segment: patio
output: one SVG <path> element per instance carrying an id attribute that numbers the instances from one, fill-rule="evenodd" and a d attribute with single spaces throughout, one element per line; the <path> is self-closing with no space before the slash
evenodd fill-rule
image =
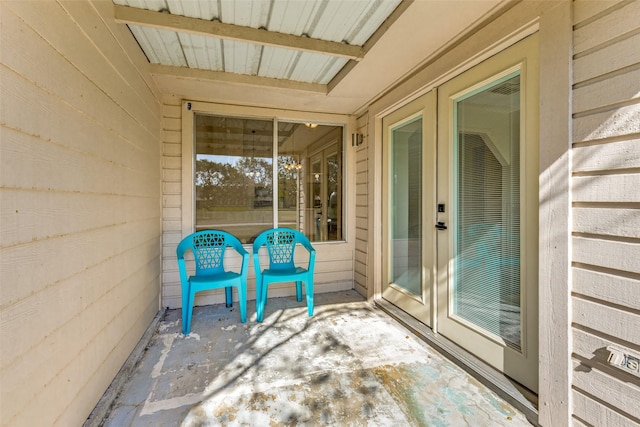
<path id="1" fill-rule="evenodd" d="M 104 419 L 91 421 L 106 426 L 244 425 L 261 426 L 272 425 L 477 426 L 530 426 L 526 417 L 433 349 L 379 309 L 370 305 L 353 290 L 316 295 L 316 308 L 313 318 L 307 317 L 305 302 L 296 303 L 295 298 L 271 298 L 266 306 L 264 323 L 256 323 L 254 302 L 248 304 L 248 322 L 242 325 L 235 307 L 228 309 L 222 304 L 194 308 L 191 334 L 185 336 L 180 333 L 180 310 L 167 310 L 132 373 L 118 392 L 115 402 Z"/>

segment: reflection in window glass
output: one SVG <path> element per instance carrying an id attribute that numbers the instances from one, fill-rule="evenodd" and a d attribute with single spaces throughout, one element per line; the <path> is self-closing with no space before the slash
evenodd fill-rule
<path id="1" fill-rule="evenodd" d="M 343 191 L 342 164 L 343 127 L 277 121 L 277 153 L 274 153 L 273 126 L 276 121 L 204 115 L 196 114 L 196 153 L 195 182 L 196 204 L 196 229 L 222 229 L 235 235 L 244 243 L 250 243 L 263 230 L 274 227 L 274 215 L 277 208 L 278 226 L 298 229 L 314 241 L 342 240 Z M 277 187 L 273 183 L 273 160 L 277 161 Z"/>
<path id="2" fill-rule="evenodd" d="M 456 102 L 456 124 L 458 136 L 455 152 L 456 165 L 455 186 L 457 207 L 455 217 L 455 267 L 457 273 L 454 280 L 453 311 L 457 316 L 503 339 L 509 347 L 520 351 L 522 318 L 520 307 L 520 136 L 520 75 L 516 74 L 497 81 Z"/>
<path id="3" fill-rule="evenodd" d="M 273 190 L 272 179 L 273 137 L 273 121 L 196 115 L 196 165 L 195 169 L 196 223 L 196 230 L 207 229 L 221 229 L 236 235 L 243 243 L 248 243 L 263 230 L 271 227 L 273 219 Z"/>
<path id="4" fill-rule="evenodd" d="M 393 179 L 393 184 L 391 188 L 392 217 L 391 230 L 391 281 L 413 295 L 421 296 L 422 292 L 422 209 L 422 152 L 423 138 L 422 129 L 423 123 L 422 116 L 400 125 L 392 129 L 391 142 L 391 172 Z"/>
<path id="5" fill-rule="evenodd" d="M 297 229 L 301 231 L 298 214 L 300 191 L 299 183 L 303 172 L 302 169 L 303 154 L 295 144 L 295 135 L 301 124 L 278 122 L 278 129 L 279 142 L 278 155 L 278 215 L 279 227 L 285 227 Z"/>
<path id="6" fill-rule="evenodd" d="M 302 198 L 305 206 L 305 220 L 304 225 L 305 233 L 313 241 L 335 241 L 343 239 L 343 215 L 342 144 L 342 128 L 333 126 L 319 126 L 307 132 L 306 153 L 302 177 L 305 182 L 300 187 L 306 189 L 306 197 Z"/>
<path id="7" fill-rule="evenodd" d="M 341 204 L 339 201 L 341 198 L 341 167 L 340 158 L 337 151 L 328 155 L 326 159 L 327 167 L 327 189 L 328 195 L 327 212 L 327 240 L 339 240 L 337 236 L 341 236 Z"/>

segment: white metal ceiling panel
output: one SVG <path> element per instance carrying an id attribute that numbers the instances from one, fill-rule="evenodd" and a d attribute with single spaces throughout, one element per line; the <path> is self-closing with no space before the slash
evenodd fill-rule
<path id="1" fill-rule="evenodd" d="M 315 83 L 325 84 L 346 64 L 347 60 L 343 58 L 333 57 L 324 55 L 311 54 L 303 52 L 300 56 L 299 60 L 295 68 L 289 78 L 292 80 L 307 81 Z M 334 69 L 337 64 L 341 64 L 332 75 L 324 74 L 326 71 Z"/>
<path id="2" fill-rule="evenodd" d="M 321 69 L 316 70 L 316 78 L 314 81 L 320 84 L 328 84 L 333 78 L 346 64 L 348 60 L 344 58 L 333 57 L 330 61 L 326 63 L 324 67 Z"/>
<path id="3" fill-rule="evenodd" d="M 262 46 L 248 43 L 229 40 L 223 40 L 224 71 L 234 73 L 252 75 L 256 74 L 256 69 L 252 68 L 256 65 L 256 59 L 260 57 L 262 49 Z"/>
<path id="4" fill-rule="evenodd" d="M 179 34 L 182 47 L 188 66 L 193 68 L 216 71 L 224 71 L 223 56 L 223 48 L 222 46 L 223 40 L 210 37 L 206 37 L 188 34 Z"/>
<path id="5" fill-rule="evenodd" d="M 274 1 L 271 16 L 267 30 L 300 36 L 308 32 L 309 19 L 316 14 L 322 2 L 312 1 Z"/>
<path id="6" fill-rule="evenodd" d="M 221 0 L 221 12 L 218 18 L 221 22 L 247 27 L 257 28 L 266 27 L 271 1 L 267 0 Z"/>
<path id="7" fill-rule="evenodd" d="M 400 0 L 382 1 L 370 2 L 371 7 L 364 9 L 358 17 L 354 17 L 355 24 L 352 28 L 350 32 L 345 38 L 348 43 L 355 45 L 362 46 L 384 22 L 400 3 Z"/>
<path id="8" fill-rule="evenodd" d="M 116 4 L 235 25 L 354 45 L 362 46 L 398 5 L 401 0 L 153 0 L 113 0 Z M 181 67 L 185 67 L 323 84 L 328 83 L 348 61 L 342 57 L 238 41 L 152 28 L 139 25 L 129 24 L 131 31 L 150 61 L 154 63 Z"/>
<path id="9" fill-rule="evenodd" d="M 181 43 L 176 32 L 156 29 L 134 25 L 130 25 L 131 32 L 137 40 L 150 62 L 154 63 L 177 66 L 187 66 Z"/>
<path id="10" fill-rule="evenodd" d="M 277 78 L 288 75 L 294 63 L 298 53 L 292 50 L 278 49 L 269 46 L 265 46 L 263 50 L 262 61 L 261 59 L 259 74 L 262 77 Z"/>
<path id="11" fill-rule="evenodd" d="M 195 18 L 207 20 L 211 20 L 220 16 L 220 14 L 217 1 L 200 1 L 190 0 L 186 1 L 182 0 L 166 0 L 166 7 L 170 13 Z"/>
<path id="12" fill-rule="evenodd" d="M 367 2 L 363 2 L 347 1 L 343 2 L 329 1 L 323 11 L 315 16 L 312 28 L 309 29 L 309 36 L 313 38 L 336 41 L 342 41 L 349 42 L 345 39 L 349 31 L 356 23 L 354 19 L 359 13 L 363 6 L 367 6 Z"/>

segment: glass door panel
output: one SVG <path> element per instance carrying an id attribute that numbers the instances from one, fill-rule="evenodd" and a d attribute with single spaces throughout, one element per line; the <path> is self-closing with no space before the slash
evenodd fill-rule
<path id="1" fill-rule="evenodd" d="M 341 192 L 342 184 L 342 174 L 341 155 L 334 151 L 326 155 L 327 185 L 328 198 L 327 203 L 327 240 L 334 241 L 342 239 L 342 196 Z"/>
<path id="2" fill-rule="evenodd" d="M 448 226 L 438 232 L 437 331 L 446 336 L 532 390 L 537 391 L 537 208 L 537 77 L 536 52 L 537 38 L 533 36 L 444 84 L 438 90 L 439 127 L 438 140 L 438 202 L 449 207 L 446 211 L 438 214 L 438 221 Z"/>
<path id="3" fill-rule="evenodd" d="M 341 138 L 319 147 L 317 152 L 310 159 L 310 167 L 308 177 L 309 210 L 307 216 L 307 228 L 311 242 L 328 241 L 338 241 L 343 239 L 342 232 L 343 217 L 342 186 L 342 145 Z"/>
<path id="4" fill-rule="evenodd" d="M 453 315 L 497 337 L 513 348 L 520 350 L 522 323 L 520 304 L 520 133 L 520 72 L 488 84 L 478 92 L 454 101 L 454 135 L 459 136 L 454 144 L 454 173 L 453 192 L 455 200 L 453 216 L 454 234 L 453 257 L 454 261 L 453 290 L 451 303 Z M 474 132 L 479 121 L 486 123 L 483 132 Z"/>
<path id="5" fill-rule="evenodd" d="M 394 184 L 390 190 L 391 207 L 390 244 L 391 282 L 411 295 L 421 296 L 422 284 L 422 254 L 422 221 L 421 203 L 422 199 L 421 184 L 422 173 L 421 169 L 422 149 L 422 117 L 418 117 L 391 130 L 391 162 L 390 173 Z"/>
<path id="6" fill-rule="evenodd" d="M 431 291 L 435 268 L 434 247 L 435 233 L 430 224 L 434 221 L 435 153 L 435 142 L 432 127 L 427 125 L 433 118 L 433 93 L 429 93 L 383 119 L 383 180 L 385 187 L 383 194 L 383 240 L 385 244 L 383 248 L 383 297 L 429 326 L 431 322 Z"/>
<path id="7" fill-rule="evenodd" d="M 311 163 L 309 181 L 310 185 L 309 198 L 309 205 L 311 206 L 308 211 L 308 222 L 310 225 L 310 240 L 316 242 L 323 241 L 323 229 L 322 225 L 323 221 L 323 200 L 322 196 L 323 192 L 322 179 L 322 155 L 318 155 L 311 158 Z"/>

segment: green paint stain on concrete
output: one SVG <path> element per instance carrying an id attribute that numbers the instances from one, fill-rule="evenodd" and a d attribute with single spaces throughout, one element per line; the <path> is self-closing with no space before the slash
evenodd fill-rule
<path id="1" fill-rule="evenodd" d="M 414 425 L 426 425 L 426 421 L 424 418 L 423 407 L 418 402 L 416 398 L 415 391 L 424 388 L 427 379 L 419 375 L 415 375 L 407 365 L 387 366 L 376 367 L 373 372 L 394 400 L 403 411 L 408 420 Z M 431 377 L 435 374 L 431 372 Z"/>

